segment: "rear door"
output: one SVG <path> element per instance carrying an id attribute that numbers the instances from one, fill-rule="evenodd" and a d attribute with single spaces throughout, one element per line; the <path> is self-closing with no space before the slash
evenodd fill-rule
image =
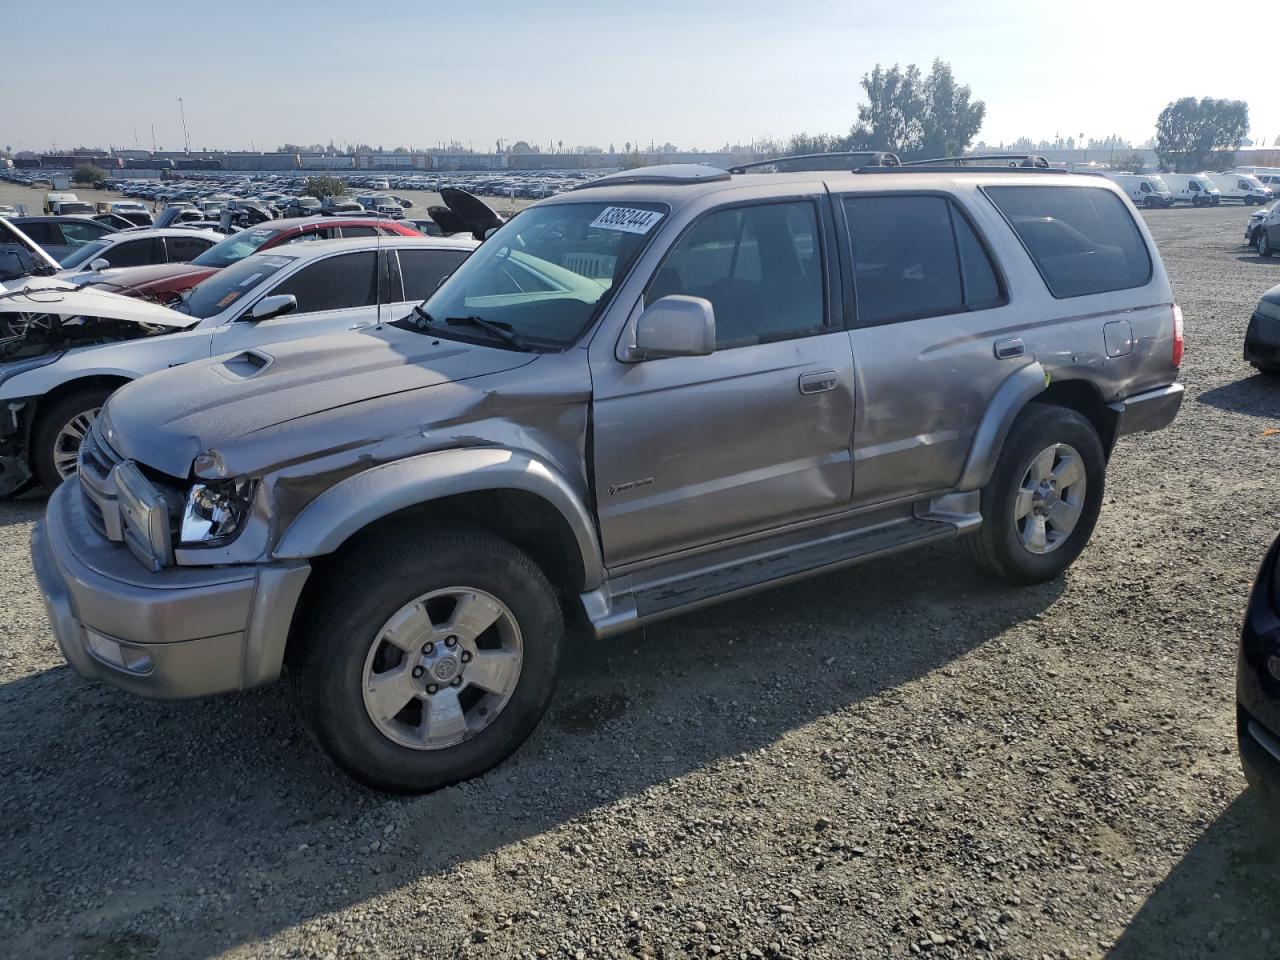
<path id="1" fill-rule="evenodd" d="M 193 235 L 191 236 L 173 236 L 164 238 L 167 255 L 167 261 L 173 263 L 184 263 L 194 259 L 213 245 L 213 241 L 205 237 Z"/>
<path id="2" fill-rule="evenodd" d="M 959 479 L 978 424 L 999 383 L 1030 360 L 1016 329 L 1020 321 L 1008 303 L 1004 278 L 995 266 L 988 243 L 957 200 L 945 192 L 854 193 L 837 198 L 846 232 L 846 276 L 851 276 L 851 340 L 858 388 L 854 432 L 854 502 L 861 505 L 950 489 Z"/>
<path id="3" fill-rule="evenodd" d="M 696 219 L 669 251 L 648 283 L 643 299 L 646 304 L 674 293 L 702 297 L 713 303 L 717 344 L 714 354 L 624 363 L 613 357 L 593 363 L 593 451 L 599 519 L 607 565 L 615 566 L 847 508 L 852 484 L 853 369 L 848 334 L 843 328 L 838 288 L 828 282 L 836 275 L 829 200 L 825 194 L 717 208 Z"/>

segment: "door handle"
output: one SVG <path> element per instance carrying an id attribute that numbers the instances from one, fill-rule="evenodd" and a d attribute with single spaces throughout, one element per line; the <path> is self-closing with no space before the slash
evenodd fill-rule
<path id="1" fill-rule="evenodd" d="M 996 358 L 1003 359 L 1009 359 L 1023 356 L 1025 351 L 1025 346 L 1023 342 L 1020 338 L 1009 338 L 994 342 L 994 353 Z"/>
<path id="2" fill-rule="evenodd" d="M 802 374 L 799 378 L 799 389 L 802 394 L 809 395 L 834 390 L 838 383 L 838 376 L 834 370 L 824 370 Z"/>

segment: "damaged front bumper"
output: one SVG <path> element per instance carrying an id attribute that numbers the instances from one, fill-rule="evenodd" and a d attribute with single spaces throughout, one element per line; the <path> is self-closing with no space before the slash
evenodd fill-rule
<path id="1" fill-rule="evenodd" d="M 290 623 L 311 566 L 304 561 L 205 567 L 168 567 L 155 574 L 143 568 L 127 548 L 103 538 L 90 523 L 78 481 L 63 482 L 50 499 L 45 520 L 32 533 L 32 561 L 51 625 L 62 653 L 80 676 L 99 679 L 145 697 L 169 699 L 199 697 L 264 685 L 279 677 Z"/>
<path id="2" fill-rule="evenodd" d="M 29 455 L 30 437 L 36 398 L 20 398 L 0 401 L 0 500 L 15 496 L 35 485 Z"/>

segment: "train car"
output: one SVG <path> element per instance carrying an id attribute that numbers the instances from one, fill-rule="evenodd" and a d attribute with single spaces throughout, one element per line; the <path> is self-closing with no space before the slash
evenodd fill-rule
<path id="1" fill-rule="evenodd" d="M 125 169 L 171 170 L 175 168 L 175 163 L 173 159 L 167 158 L 132 158 L 125 161 Z"/>

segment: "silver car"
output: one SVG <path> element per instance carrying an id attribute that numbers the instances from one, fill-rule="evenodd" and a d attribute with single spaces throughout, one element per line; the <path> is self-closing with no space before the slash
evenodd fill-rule
<path id="1" fill-rule="evenodd" d="M 904 166 L 880 156 L 872 167 L 765 174 L 683 166 L 626 171 L 529 207 L 495 232 L 452 276 L 403 319 L 357 331 L 267 345 L 146 377 L 113 395 L 82 449 L 79 476 L 56 491 L 32 540 L 35 567 L 61 649 L 77 671 L 148 697 L 196 697 L 275 682 L 287 663 L 303 715 L 322 747 L 351 776 L 386 790 L 425 791 L 481 773 L 512 752 L 536 725 L 552 697 L 567 622 L 582 622 L 597 638 L 796 578 L 958 536 L 992 575 L 1023 584 L 1058 577 L 1086 545 L 1102 507 L 1106 463 L 1121 435 L 1168 426 L 1181 404 L 1182 320 L 1154 244 L 1131 204 L 1109 180 L 1027 167 Z"/>

